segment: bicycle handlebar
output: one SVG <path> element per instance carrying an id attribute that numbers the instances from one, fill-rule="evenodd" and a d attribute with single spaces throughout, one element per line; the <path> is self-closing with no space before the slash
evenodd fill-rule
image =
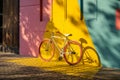
<path id="1" fill-rule="evenodd" d="M 71 36 L 73 35 L 71 34 L 63 34 L 59 31 L 56 31 L 55 33 L 57 33 L 66 37 Z M 49 30 L 44 31 L 46 32 L 50 32 Z M 54 32 L 51 32 L 53 34 L 51 35 L 54 35 Z"/>

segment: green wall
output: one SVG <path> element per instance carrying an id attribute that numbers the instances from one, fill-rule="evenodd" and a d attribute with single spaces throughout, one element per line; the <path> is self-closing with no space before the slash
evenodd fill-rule
<path id="1" fill-rule="evenodd" d="M 120 30 L 118 30 L 117 31 L 115 22 L 116 14 L 115 16 L 116 9 L 120 8 L 120 0 L 85 0 L 87 1 L 83 1 L 83 12 L 85 21 L 91 36 L 95 46 L 98 52 L 103 66 L 106 67 L 116 68 L 120 68 Z M 91 16 L 93 17 L 88 17 Z"/>

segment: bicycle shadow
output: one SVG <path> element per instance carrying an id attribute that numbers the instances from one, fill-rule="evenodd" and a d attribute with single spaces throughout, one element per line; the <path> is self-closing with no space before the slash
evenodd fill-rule
<path id="1" fill-rule="evenodd" d="M 101 62 L 98 52 L 96 51 L 97 50 L 92 47 L 88 45 L 87 46 L 83 46 L 87 44 L 88 44 L 87 40 L 83 38 L 80 38 L 79 40 L 81 44 L 82 54 L 82 58 L 81 63 L 84 64 L 95 65 L 101 67 L 102 65 L 101 66 Z"/>
<path id="2" fill-rule="evenodd" d="M 46 39 L 50 39 L 53 32 L 54 34 L 54 36 L 58 36 L 62 38 L 63 36 L 64 38 L 63 33 L 60 32 L 55 26 L 53 21 L 49 21 L 46 25 L 46 30 L 44 31 L 43 40 Z M 59 38 L 54 38 L 55 42 L 57 42 L 57 47 L 58 45 L 61 49 L 62 48 L 64 44 L 64 40 Z M 59 52 L 56 48 L 55 51 L 55 55 L 53 55 L 57 57 L 54 59 L 58 59 L 59 55 Z M 60 33 L 57 33 L 58 32 Z"/>

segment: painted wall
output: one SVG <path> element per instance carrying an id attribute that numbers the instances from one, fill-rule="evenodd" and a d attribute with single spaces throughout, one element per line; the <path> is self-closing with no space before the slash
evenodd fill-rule
<path id="1" fill-rule="evenodd" d="M 86 0 L 86 2 L 84 2 L 84 6 L 86 6 L 84 10 L 84 16 L 87 27 L 88 28 L 93 41 L 96 48 L 99 53 L 101 60 L 103 66 L 105 67 L 109 67 L 120 68 L 120 47 L 119 49 L 120 45 L 120 32 L 119 27 L 120 19 L 118 15 L 120 15 L 119 13 L 120 13 L 117 9 L 120 9 L 120 1 L 118 0 L 103 0 L 105 1 L 99 0 L 94 0 L 94 2 L 92 2 L 93 0 L 89 1 L 91 0 Z M 85 17 L 87 16 L 90 15 L 94 17 Z M 117 17 L 116 15 L 116 11 L 117 11 Z"/>
<path id="2" fill-rule="evenodd" d="M 50 7 L 50 0 L 43 0 L 43 21 L 40 21 L 40 3 L 39 1 L 41 0 L 20 0 L 20 47 L 19 51 L 20 49 L 20 54 L 26 56 L 33 56 L 37 57 L 38 55 L 38 48 L 41 41 L 43 37 L 44 29 L 45 31 L 46 24 L 48 21 L 49 19 L 50 9 L 49 5 Z"/>
<path id="3" fill-rule="evenodd" d="M 67 2 L 67 8 L 65 7 L 66 2 L 65 1 L 67 0 L 53 0 L 53 10 L 51 7 L 52 7 L 50 4 L 52 1 L 52 0 L 43 0 L 43 13 L 44 13 L 43 17 L 43 21 L 41 23 L 40 20 L 40 6 L 39 1 L 41 0 L 20 0 L 20 53 L 21 55 L 32 56 L 38 56 L 38 48 L 44 34 L 44 38 L 49 37 L 49 34 L 51 33 L 44 33 L 45 29 L 48 29 L 52 31 L 57 30 L 64 34 L 65 33 L 71 33 L 74 35 L 70 38 L 78 41 L 80 37 L 81 37 L 85 38 L 91 46 L 94 47 L 94 46 L 91 39 L 85 24 L 85 22 L 80 20 L 80 10 L 79 5 L 77 0 L 74 1 L 70 0 Z M 52 13 L 51 18 L 53 18 L 53 20 L 52 20 L 54 24 L 51 24 L 49 18 L 49 17 L 51 13 Z M 50 8 L 52 11 L 52 12 L 50 12 Z M 70 5 L 72 4 L 73 6 Z"/>
<path id="4" fill-rule="evenodd" d="M 53 7 L 51 10 L 51 4 L 52 0 L 43 0 L 44 4 L 43 5 L 43 13 L 44 13 L 42 22 L 40 22 L 40 0 L 20 0 L 20 53 L 21 55 L 32 56 L 38 56 L 38 48 L 40 43 L 42 39 L 50 36 L 49 33 L 44 33 L 45 29 L 49 29 L 51 31 L 59 30 L 62 33 L 71 33 L 74 35 L 70 38 L 78 41 L 81 37 L 87 40 L 88 44 L 86 46 L 88 45 L 96 49 L 100 57 L 101 62 L 104 67 L 109 67 L 120 68 L 120 57 L 119 59 L 120 53 L 120 47 L 119 49 L 120 43 L 120 31 L 116 28 L 116 24 L 118 25 L 116 22 L 116 11 L 119 7 L 120 5 L 120 1 L 118 0 L 103 0 L 105 1 L 99 0 L 83 0 L 83 5 L 80 5 L 81 0 L 67 0 L 67 7 L 66 4 L 66 0 L 53 0 Z M 83 6 L 83 13 L 84 15 L 83 20 L 80 20 L 81 16 L 81 6 Z M 50 22 L 50 21 L 49 17 L 53 18 L 51 19 L 53 23 L 52 25 Z M 51 17 L 50 15 L 51 13 Z"/>

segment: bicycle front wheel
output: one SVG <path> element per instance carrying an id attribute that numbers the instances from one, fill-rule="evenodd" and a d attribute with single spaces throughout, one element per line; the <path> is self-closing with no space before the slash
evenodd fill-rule
<path id="1" fill-rule="evenodd" d="M 80 43 L 79 43 L 75 41 L 68 41 L 68 42 L 64 48 L 64 58 L 67 63 L 71 65 L 73 65 L 77 64 L 81 61 L 82 57 L 82 51 Z"/>
<path id="2" fill-rule="evenodd" d="M 88 46 L 84 48 L 83 53 L 83 57 L 81 62 L 84 64 L 92 66 L 95 66 L 100 67 L 101 65 L 100 59 L 98 54 L 96 50 L 93 48 L 89 46 Z"/>
<path id="3" fill-rule="evenodd" d="M 53 58 L 54 54 L 54 46 L 52 42 L 48 39 L 47 40 L 43 40 L 40 45 L 39 48 L 39 55 L 41 59 L 45 61 L 49 61 Z"/>

